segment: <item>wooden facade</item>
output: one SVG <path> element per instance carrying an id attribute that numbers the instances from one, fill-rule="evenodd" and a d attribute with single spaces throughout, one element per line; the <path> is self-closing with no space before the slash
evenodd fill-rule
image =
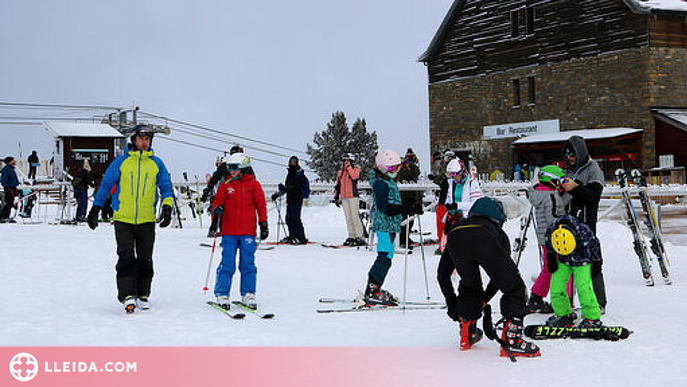
<path id="1" fill-rule="evenodd" d="M 517 138 L 484 139 L 482 132 L 485 126 L 559 119 L 561 131 L 581 129 L 623 127 L 643 129 L 642 146 L 632 162 L 641 168 L 656 167 L 658 160 L 656 125 L 651 113 L 653 106 L 687 107 L 687 11 L 649 10 L 646 5 L 634 0 L 455 0 L 434 38 L 419 60 L 427 65 L 429 81 L 430 140 L 433 151 L 449 147 L 459 150 L 470 149 L 481 171 L 487 172 L 496 168 L 513 168 L 515 163 L 520 162 L 518 153 L 510 153 L 510 143 Z M 618 155 L 604 154 L 611 160 Z M 638 148 L 629 143 L 625 149 Z"/>

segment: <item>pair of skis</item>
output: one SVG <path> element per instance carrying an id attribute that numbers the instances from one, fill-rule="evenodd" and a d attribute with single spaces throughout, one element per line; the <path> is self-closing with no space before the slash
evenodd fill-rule
<path id="1" fill-rule="evenodd" d="M 271 319 L 275 317 L 274 313 L 264 313 L 256 309 L 252 309 L 242 303 L 238 301 L 233 301 L 232 304 L 236 306 L 242 310 L 238 312 L 222 308 L 220 305 L 213 301 L 207 301 L 207 304 L 213 308 L 223 313 L 232 319 L 243 319 L 246 315 L 244 312 L 250 313 L 262 319 Z"/>
<path id="2" fill-rule="evenodd" d="M 622 199 L 626 212 L 626 222 L 633 235 L 633 240 L 634 250 L 638 257 L 643 277 L 647 286 L 654 286 L 654 281 L 651 270 L 651 260 L 646 243 L 640 229 L 640 223 L 635 209 L 632 204 L 629 189 L 627 185 L 628 179 L 627 173 L 622 169 L 618 169 L 615 173 L 617 182 L 621 188 Z M 646 184 L 639 170 L 632 170 L 632 176 L 637 185 L 641 186 L 639 193 L 641 203 L 646 216 L 645 224 L 649 230 L 650 242 L 652 246 L 652 250 L 657 257 L 663 278 L 666 284 L 672 284 L 668 268 L 669 263 L 665 249 L 663 244 L 657 219 L 655 214 L 653 202 L 647 193 Z"/>
<path id="3" fill-rule="evenodd" d="M 339 313 L 358 312 L 373 311 L 396 310 L 418 310 L 441 309 L 446 308 L 445 303 L 441 302 L 433 302 L 429 301 L 423 302 L 413 302 L 409 301 L 398 305 L 392 306 L 379 305 L 373 306 L 366 306 L 362 292 L 359 292 L 358 296 L 353 299 L 321 298 L 318 300 L 320 304 L 352 304 L 354 305 L 343 308 L 317 309 L 317 313 Z"/>

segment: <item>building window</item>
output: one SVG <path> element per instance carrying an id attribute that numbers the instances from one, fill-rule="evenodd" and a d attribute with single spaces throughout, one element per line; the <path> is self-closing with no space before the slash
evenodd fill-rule
<path id="1" fill-rule="evenodd" d="M 513 107 L 519 107 L 521 103 L 520 98 L 520 80 L 518 79 L 513 79 L 512 82 L 513 102 Z"/>
<path id="2" fill-rule="evenodd" d="M 519 11 L 511 11 L 511 23 L 512 37 L 518 37 L 519 35 Z"/>
<path id="3" fill-rule="evenodd" d="M 526 8 L 526 24 L 527 34 L 529 35 L 534 34 L 534 8 L 530 7 Z"/>
<path id="4" fill-rule="evenodd" d="M 535 78 L 533 77 L 528 77 L 528 103 L 530 104 L 534 104 L 536 103 L 535 84 Z"/>

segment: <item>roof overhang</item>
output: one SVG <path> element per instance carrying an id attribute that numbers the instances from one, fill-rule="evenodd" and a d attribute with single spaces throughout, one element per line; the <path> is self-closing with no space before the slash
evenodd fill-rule
<path id="1" fill-rule="evenodd" d="M 604 129 L 590 129 L 566 131 L 553 133 L 547 133 L 536 135 L 527 136 L 517 140 L 512 143 L 513 146 L 533 144 L 550 143 L 558 143 L 563 142 L 576 135 L 581 137 L 588 141 L 595 140 L 617 139 L 623 137 L 634 135 L 641 135 L 643 131 L 642 129 L 629 128 L 606 128 Z"/>
<path id="2" fill-rule="evenodd" d="M 683 15 L 687 15 L 687 1 L 681 0 L 624 0 L 627 6 L 635 13 L 648 14 Z"/>
<path id="3" fill-rule="evenodd" d="M 682 109 L 676 108 L 656 108 L 652 110 L 655 118 L 687 133 L 687 108 Z"/>
<path id="4" fill-rule="evenodd" d="M 465 3 L 465 0 L 454 0 L 453 4 L 444 18 L 439 28 L 435 34 L 430 44 L 423 54 L 422 53 L 416 61 L 426 63 L 433 54 L 445 34 L 449 31 L 451 26 L 454 22 Z"/>
<path id="5" fill-rule="evenodd" d="M 94 123 L 57 122 L 55 121 L 44 121 L 43 124 L 46 130 L 52 133 L 56 137 L 62 138 L 69 137 L 107 138 L 124 138 L 125 136 L 108 124 Z"/>

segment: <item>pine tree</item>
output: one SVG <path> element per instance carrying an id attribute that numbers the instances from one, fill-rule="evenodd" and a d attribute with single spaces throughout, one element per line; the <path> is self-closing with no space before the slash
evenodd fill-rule
<path id="1" fill-rule="evenodd" d="M 321 132 L 316 132 L 313 136 L 313 145 L 307 143 L 307 152 L 310 157 L 310 161 L 305 163 L 316 172 L 321 180 L 328 181 L 334 181 L 341 166 L 343 157 L 347 153 L 352 153 L 355 157 L 356 164 L 361 165 L 361 179 L 366 179 L 373 164 L 375 155 L 378 148 L 377 141 L 377 136 L 375 132 L 367 133 L 365 120 L 358 118 L 354 124 L 352 132 L 350 131 L 343 112 L 338 111 L 332 114 L 331 120 L 327 125 L 327 129 Z"/>

